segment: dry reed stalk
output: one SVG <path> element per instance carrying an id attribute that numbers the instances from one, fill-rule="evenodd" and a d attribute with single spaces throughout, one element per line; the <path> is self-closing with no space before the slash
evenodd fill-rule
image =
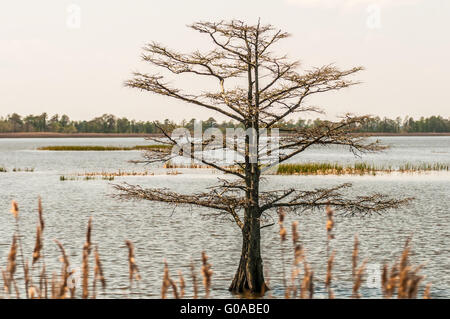
<path id="1" fill-rule="evenodd" d="M 175 299 L 179 299 L 179 296 L 177 286 L 175 282 L 171 279 L 170 280 L 170 284 L 172 288 L 174 296 Z"/>
<path id="2" fill-rule="evenodd" d="M 58 298 L 57 288 L 57 284 L 56 273 L 54 273 L 52 274 L 51 289 L 51 298 L 54 299 Z"/>
<path id="3" fill-rule="evenodd" d="M 46 272 L 46 267 L 44 263 L 39 278 L 39 287 L 40 297 L 43 298 L 47 299 L 48 297 L 48 282 Z"/>
<path id="4" fill-rule="evenodd" d="M 281 209 L 281 206 L 278 210 L 278 216 L 279 218 L 278 223 L 280 227 L 279 236 L 280 234 L 280 247 L 281 255 L 283 283 L 283 287 L 285 292 L 285 296 L 287 296 L 289 292 L 288 291 L 287 283 L 286 278 L 285 259 L 284 256 L 284 243 L 286 240 L 287 236 L 287 232 L 283 225 L 285 217 L 285 213 L 282 207 Z"/>
<path id="5" fill-rule="evenodd" d="M 388 267 L 385 263 L 383 266 L 381 278 L 382 292 L 383 298 L 387 298 L 388 286 L 389 278 L 388 271 Z"/>
<path id="6" fill-rule="evenodd" d="M 194 295 L 193 298 L 196 299 L 198 298 L 198 288 L 197 275 L 196 275 L 194 263 L 191 260 L 190 270 L 191 268 L 191 276 L 193 284 L 193 291 Z"/>
<path id="7" fill-rule="evenodd" d="M 17 202 L 13 200 L 11 204 L 11 212 L 16 220 L 18 219 L 19 215 L 19 210 Z"/>
<path id="8" fill-rule="evenodd" d="M 298 266 L 301 261 L 303 257 L 303 250 L 300 244 L 299 245 L 298 222 L 296 221 L 292 223 L 292 239 L 294 250 L 294 256 L 293 269 L 291 275 L 291 285 L 285 293 L 285 297 L 289 298 L 291 294 L 295 298 L 297 295 L 297 288 L 295 283 L 300 273 Z M 301 284 L 300 282 L 299 287 Z"/>
<path id="9" fill-rule="evenodd" d="M 302 299 L 306 299 L 307 298 L 312 299 L 313 297 L 314 292 L 313 277 L 313 272 L 305 261 L 304 262 L 304 274 L 301 286 L 300 294 L 300 298 Z"/>
<path id="10" fill-rule="evenodd" d="M 185 281 L 181 271 L 178 272 L 180 284 L 180 299 L 183 299 L 185 295 Z"/>
<path id="11" fill-rule="evenodd" d="M 41 198 L 39 196 L 38 201 L 38 210 L 39 224 L 42 232 L 43 232 L 45 227 L 45 223 L 43 217 L 43 211 Z"/>
<path id="12" fill-rule="evenodd" d="M 352 298 L 360 298 L 359 290 L 361 286 L 364 273 L 366 266 L 366 260 L 364 260 L 361 265 L 357 270 L 355 274 L 354 279 L 352 294 Z"/>
<path id="13" fill-rule="evenodd" d="M 29 294 L 30 288 L 33 285 L 31 275 L 30 277 L 30 272 L 28 260 L 26 260 L 24 264 L 24 276 L 25 286 L 27 297 L 28 298 L 29 298 Z"/>
<path id="14" fill-rule="evenodd" d="M 170 287 L 172 287 L 172 291 L 175 299 L 179 299 L 178 289 L 176 284 L 170 277 L 169 269 L 166 260 L 164 260 L 164 271 L 163 282 L 161 292 L 162 290 L 162 299 L 165 299 L 166 297 L 167 292 Z"/>
<path id="15" fill-rule="evenodd" d="M 386 298 L 391 298 L 394 294 L 396 290 L 398 283 L 399 273 L 397 264 L 393 264 L 395 265 L 391 268 L 390 274 L 388 278 L 386 289 Z"/>
<path id="16" fill-rule="evenodd" d="M 168 266 L 166 260 L 164 260 L 164 272 L 162 285 L 161 292 L 161 297 L 162 299 L 166 299 L 166 294 L 167 296 L 168 289 L 170 286 L 170 282 L 169 271 Z"/>
<path id="17" fill-rule="evenodd" d="M 355 235 L 354 242 L 354 246 L 352 254 L 352 276 L 354 280 L 354 278 L 356 274 L 356 270 L 358 262 L 359 246 L 359 240 L 357 235 Z"/>
<path id="18" fill-rule="evenodd" d="M 26 276 L 25 261 L 20 237 L 19 218 L 19 209 L 18 204 L 14 199 L 11 203 L 11 212 L 13 215 L 15 219 L 15 224 L 17 239 L 19 255 L 20 256 L 24 274 L 24 276 Z M 29 282 L 25 281 L 25 292 L 27 299 L 28 297 L 28 283 Z"/>
<path id="19" fill-rule="evenodd" d="M 327 244 L 327 258 L 329 257 L 330 243 L 331 240 L 334 239 L 334 236 L 332 232 L 334 227 L 334 223 L 333 216 L 334 212 L 329 205 L 328 207 L 327 205 L 326 210 L 327 220 L 326 224 L 327 238 L 326 246 Z"/>
<path id="20" fill-rule="evenodd" d="M 85 299 L 89 298 L 89 246 L 86 242 L 83 247 L 82 260 L 82 298 Z"/>
<path id="21" fill-rule="evenodd" d="M 423 299 L 431 299 L 431 283 L 428 283 L 425 288 L 423 296 Z"/>
<path id="22" fill-rule="evenodd" d="M 40 294 L 39 294 L 34 286 L 31 286 L 29 289 L 29 290 L 28 294 L 30 299 L 35 299 L 40 297 Z"/>
<path id="23" fill-rule="evenodd" d="M 4 292 L 9 295 L 10 293 L 10 289 L 9 280 L 6 272 L 2 269 L 2 276 L 3 280 Z"/>
<path id="24" fill-rule="evenodd" d="M 72 272 L 69 272 L 70 264 L 68 257 L 63 246 L 59 241 L 55 240 L 56 243 L 60 250 L 61 254 L 61 261 L 63 265 L 62 266 L 60 277 L 60 284 L 55 281 L 55 285 L 56 289 L 55 291 L 56 295 L 56 298 L 66 298 L 69 290 L 68 281 L 72 274 Z M 70 290 L 71 296 L 74 296 L 75 292 L 75 285 L 73 285 L 73 286 Z"/>
<path id="25" fill-rule="evenodd" d="M 329 299 L 334 299 L 334 294 L 331 288 L 332 276 L 332 272 L 335 254 L 335 251 L 333 251 L 330 256 L 327 263 L 327 273 L 325 283 L 325 287 L 328 292 L 328 295 Z"/>
<path id="26" fill-rule="evenodd" d="M 292 223 L 292 237 L 294 248 L 295 246 L 299 240 L 298 227 L 298 222 L 296 221 Z"/>
<path id="27" fill-rule="evenodd" d="M 132 288 L 132 284 L 133 280 L 139 281 L 141 280 L 141 276 L 140 276 L 138 267 L 135 260 L 134 247 L 133 243 L 131 241 L 127 240 L 126 239 L 126 244 L 128 248 L 129 273 L 130 289 Z"/>
<path id="28" fill-rule="evenodd" d="M 92 241 L 91 243 L 92 229 L 92 216 L 89 220 L 86 235 L 86 241 L 83 247 L 82 260 L 82 298 L 85 299 L 89 298 L 89 257 L 91 249 Z"/>
<path id="29" fill-rule="evenodd" d="M 201 271 L 203 278 L 203 283 L 205 290 L 205 299 L 209 298 L 211 285 L 211 280 L 213 272 L 211 269 L 211 265 L 208 262 L 208 257 L 204 251 L 202 253 L 202 267 Z"/>
<path id="30" fill-rule="evenodd" d="M 43 216 L 43 212 L 42 201 L 40 197 L 38 197 L 38 219 L 39 223 L 37 227 L 36 239 L 35 246 L 33 253 L 32 268 L 36 262 L 40 260 L 42 261 L 40 277 L 39 278 L 39 298 L 48 297 L 48 290 L 47 292 L 48 287 L 45 262 L 43 232 L 45 228 L 45 224 Z M 43 288 L 44 290 L 44 296 L 43 293 Z"/>
<path id="31" fill-rule="evenodd" d="M 96 289 L 97 285 L 96 284 L 98 280 L 101 283 L 103 291 L 106 289 L 106 281 L 104 275 L 102 264 L 100 258 L 97 247 L 96 246 L 94 251 L 95 261 L 94 273 L 93 294 L 93 298 L 96 298 L 97 294 L 96 293 Z"/>
<path id="32" fill-rule="evenodd" d="M 11 285 L 14 281 L 14 277 L 17 267 L 17 261 L 16 263 L 17 255 L 17 238 L 14 234 L 13 238 L 9 253 L 8 254 L 8 260 L 7 264 L 6 273 L 7 282 L 6 284 L 8 288 L 8 292 L 12 291 L 11 290 Z"/>
<path id="33" fill-rule="evenodd" d="M 39 226 L 38 224 L 36 234 L 36 238 L 35 245 L 32 258 L 32 265 L 34 265 L 41 257 L 41 251 L 43 246 L 42 243 L 42 232 L 40 224 Z"/>

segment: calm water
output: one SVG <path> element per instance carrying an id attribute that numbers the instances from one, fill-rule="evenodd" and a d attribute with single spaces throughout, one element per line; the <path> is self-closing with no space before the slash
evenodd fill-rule
<path id="1" fill-rule="evenodd" d="M 132 151 L 104 152 L 58 152 L 36 151 L 36 147 L 50 145 L 118 145 L 125 146 L 142 145 L 146 141 L 137 138 L 91 139 L 0 139 L 0 165 L 8 169 L 9 173 L 0 173 L 0 265 L 4 267 L 14 228 L 14 220 L 9 212 L 11 199 L 20 203 L 21 231 L 24 236 L 24 250 L 31 259 L 37 218 L 37 197 L 42 196 L 46 223 L 45 236 L 47 265 L 51 270 L 59 271 L 59 254 L 52 240 L 57 239 L 63 243 L 74 267 L 80 266 L 82 249 L 87 221 L 91 215 L 94 221 L 93 241 L 98 244 L 109 286 L 108 293 L 104 297 L 115 298 L 127 295 L 128 277 L 127 250 L 123 241 L 130 238 L 135 244 L 137 261 L 143 278 L 140 289 L 135 289 L 136 297 L 159 297 L 164 257 L 174 275 L 181 269 L 187 279 L 191 260 L 200 268 L 200 254 L 203 249 L 208 253 L 214 271 L 212 297 L 230 297 L 227 289 L 236 269 L 240 251 L 240 233 L 238 227 L 229 222 L 205 218 L 205 209 L 172 208 L 158 203 L 136 202 L 120 202 L 110 197 L 114 192 L 110 182 L 101 180 L 60 182 L 59 175 L 94 171 L 141 170 L 155 170 L 156 176 L 116 178 L 113 183 L 128 182 L 150 187 L 169 187 L 180 192 L 200 191 L 216 183 L 218 175 L 209 170 L 202 170 L 169 177 L 159 168 L 137 166 L 126 161 L 140 158 L 140 153 Z M 370 258 L 369 265 L 374 269 L 398 256 L 407 237 L 413 234 L 413 249 L 412 260 L 416 263 L 427 263 L 423 273 L 427 276 L 426 281 L 432 283 L 432 297 L 450 297 L 450 173 L 444 172 L 436 174 L 413 174 L 378 176 L 267 176 L 263 187 L 267 189 L 295 186 L 300 189 L 329 186 L 351 181 L 355 186 L 347 193 L 357 196 L 363 193 L 382 192 L 398 196 L 412 196 L 417 199 L 408 207 L 377 216 L 362 218 L 338 218 L 333 245 L 336 252 L 334 273 L 337 284 L 334 288 L 336 296 L 345 297 L 351 293 L 351 257 L 354 234 L 358 233 L 360 239 L 361 258 Z M 326 161 L 346 163 L 363 160 L 370 163 L 396 166 L 406 163 L 450 163 L 450 137 L 383 137 L 381 141 L 392 146 L 390 151 L 357 159 L 347 151 L 336 148 L 310 150 L 294 161 Z M 308 258 L 315 272 L 318 295 L 322 289 L 326 270 L 326 235 L 324 214 L 318 212 L 289 217 L 288 222 L 298 219 L 301 239 L 305 246 Z M 263 256 L 273 294 L 282 296 L 280 251 L 277 225 L 263 229 Z M 365 296 L 378 297 L 381 291 L 366 284 L 362 288 Z M 34 172 L 12 172 L 13 168 L 35 168 Z"/>

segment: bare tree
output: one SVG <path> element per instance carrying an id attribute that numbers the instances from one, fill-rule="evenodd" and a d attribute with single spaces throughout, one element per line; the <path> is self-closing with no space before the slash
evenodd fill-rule
<path id="1" fill-rule="evenodd" d="M 170 152 L 163 149 L 146 151 L 144 162 L 163 162 L 180 155 L 216 169 L 231 177 L 219 179 L 220 184 L 201 193 L 193 194 L 180 194 L 167 189 L 154 188 L 146 189 L 136 185 L 123 184 L 115 186 L 119 190 L 118 197 L 124 199 L 141 199 L 178 205 L 190 205 L 210 208 L 212 216 L 229 216 L 241 230 L 243 239 L 241 257 L 237 271 L 229 289 L 238 293 L 263 293 L 268 288 L 265 283 L 260 249 L 262 221 L 271 212 L 281 209 L 299 212 L 331 206 L 347 215 L 377 213 L 408 203 L 409 199 L 396 200 L 380 194 L 347 198 L 344 191 L 350 184 L 312 190 L 287 189 L 267 191 L 260 191 L 261 171 L 275 164 L 285 162 L 314 145 L 324 146 L 339 145 L 347 147 L 355 154 L 380 151 L 385 148 L 377 143 L 368 142 L 360 135 L 351 133 L 370 117 L 346 115 L 338 122 L 325 121 L 312 128 L 295 129 L 277 138 L 277 147 L 270 152 L 271 156 L 262 156 L 267 146 L 261 140 L 263 132 L 272 132 L 282 120 L 295 113 L 323 111 L 306 104 L 310 97 L 319 93 L 335 91 L 358 84 L 350 78 L 363 68 L 357 67 L 346 70 L 340 70 L 332 65 L 300 71 L 299 63 L 290 61 L 286 56 L 278 56 L 270 50 L 275 44 L 290 35 L 269 25 L 248 25 L 241 21 L 234 20 L 227 22 L 201 22 L 195 23 L 189 27 L 207 36 L 215 47 L 207 53 L 196 52 L 183 54 L 154 42 L 144 47 L 143 60 L 162 69 L 164 74 L 151 74 L 135 73 L 133 79 L 126 82 L 126 86 L 162 95 L 219 113 L 237 122 L 252 133 L 244 136 L 242 147 L 231 148 L 242 156 L 230 165 L 200 155 L 212 139 L 202 140 L 200 144 L 193 139 L 185 138 L 183 143 L 172 137 L 171 132 L 163 131 L 164 137 L 159 142 L 176 146 L 189 146 L 187 152 Z M 169 84 L 171 74 L 176 79 L 185 74 L 208 78 L 218 84 L 215 90 L 188 93 Z M 227 149 L 230 137 L 226 137 L 216 148 Z"/>

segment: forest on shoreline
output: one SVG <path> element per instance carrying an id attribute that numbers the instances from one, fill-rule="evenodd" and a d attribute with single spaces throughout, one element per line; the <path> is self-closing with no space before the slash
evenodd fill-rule
<path id="1" fill-rule="evenodd" d="M 120 118 L 110 114 L 105 114 L 90 120 L 86 120 L 78 121 L 72 120 L 66 115 L 59 116 L 58 114 L 50 116 L 46 113 L 35 115 L 22 116 L 16 113 L 14 113 L 0 118 L 0 133 L 58 133 L 75 134 L 79 133 L 112 134 L 155 134 L 160 133 L 159 127 L 169 130 L 178 127 L 183 127 L 193 131 L 196 119 L 191 119 L 190 121 L 184 120 L 178 123 L 167 119 L 163 121 L 141 121 L 131 120 L 124 117 Z M 450 117 L 446 118 L 439 116 L 422 117 L 417 120 L 411 117 L 407 116 L 403 119 L 399 117 L 394 119 L 374 117 L 355 129 L 355 132 L 370 133 L 404 134 L 413 133 L 450 133 Z M 285 130 L 314 127 L 321 123 L 321 119 L 311 120 L 298 119 L 297 121 L 294 120 L 282 121 L 278 127 Z M 214 127 L 224 131 L 227 128 L 236 128 L 240 126 L 234 121 L 217 121 L 211 116 L 207 121 L 201 121 L 203 129 Z"/>

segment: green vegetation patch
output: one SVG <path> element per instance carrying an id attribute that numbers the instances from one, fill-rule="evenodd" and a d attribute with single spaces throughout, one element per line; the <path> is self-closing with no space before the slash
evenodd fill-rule
<path id="1" fill-rule="evenodd" d="M 281 164 L 278 167 L 276 174 L 281 175 L 330 175 L 353 174 L 360 174 L 358 175 L 370 174 L 374 175 L 378 172 L 400 172 L 404 173 L 411 172 L 438 171 L 449 171 L 450 165 L 445 163 L 421 163 L 417 164 L 407 163 L 403 164 L 397 168 L 390 166 L 379 166 L 362 162 L 349 165 L 344 165 L 336 163 L 303 163 Z"/>
<path id="2" fill-rule="evenodd" d="M 169 145 L 139 145 L 130 147 L 110 146 L 89 146 L 77 145 L 75 146 L 51 146 L 39 147 L 38 150 L 53 151 L 122 151 L 145 150 L 164 150 L 169 149 L 173 146 Z"/>

